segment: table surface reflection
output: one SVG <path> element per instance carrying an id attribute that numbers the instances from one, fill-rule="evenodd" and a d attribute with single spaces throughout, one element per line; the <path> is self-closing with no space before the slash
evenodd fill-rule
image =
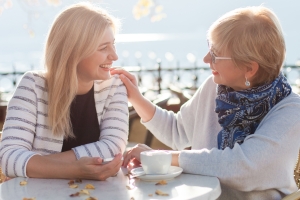
<path id="1" fill-rule="evenodd" d="M 70 197 L 70 195 L 80 191 L 88 184 L 94 185 L 95 189 L 89 189 L 90 196 L 95 198 L 99 200 L 103 199 L 126 200 L 163 199 L 171 199 L 175 200 L 190 199 L 206 199 L 216 199 L 221 194 L 221 190 L 219 181 L 216 177 L 212 177 L 189 174 L 182 174 L 172 179 L 168 180 L 166 185 L 154 185 L 158 182 L 153 182 L 143 181 L 137 178 L 129 178 L 127 175 L 127 171 L 125 168 L 121 168 L 116 177 L 111 177 L 104 181 L 82 180 L 82 183 L 77 183 L 79 188 L 70 188 L 68 184 L 70 180 L 64 179 L 47 179 L 25 178 L 17 177 L 1 184 L 0 185 L 0 200 L 20 200 L 24 198 L 34 198 L 37 200 L 66 200 L 87 199 L 89 196 L 81 194 L 79 197 Z M 155 190 L 160 190 L 169 195 L 170 196 L 160 196 L 155 194 Z M 27 185 L 21 186 L 20 181 L 27 180 Z"/>

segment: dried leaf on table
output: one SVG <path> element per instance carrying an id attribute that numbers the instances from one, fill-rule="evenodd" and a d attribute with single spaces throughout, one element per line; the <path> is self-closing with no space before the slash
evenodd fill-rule
<path id="1" fill-rule="evenodd" d="M 169 196 L 169 194 L 165 193 L 160 190 L 156 190 L 155 193 L 156 194 L 162 196 Z"/>
<path id="2" fill-rule="evenodd" d="M 82 189 L 79 193 L 81 194 L 90 195 L 89 191 L 85 189 Z"/>
<path id="3" fill-rule="evenodd" d="M 25 181 L 21 181 L 20 184 L 22 186 L 27 185 L 27 181 L 23 180 Z"/>
<path id="4" fill-rule="evenodd" d="M 78 188 L 78 185 L 76 184 L 70 184 L 69 187 L 72 188 Z"/>
<path id="5" fill-rule="evenodd" d="M 75 182 L 80 183 L 82 183 L 82 179 L 75 179 Z"/>
<path id="6" fill-rule="evenodd" d="M 81 193 L 77 192 L 68 196 L 72 197 L 76 197 L 80 195 L 80 194 Z"/>
<path id="7" fill-rule="evenodd" d="M 154 195 L 152 194 L 147 195 L 150 197 L 151 197 Z"/>
<path id="8" fill-rule="evenodd" d="M 21 200 L 36 200 L 36 198 L 24 198 Z"/>
<path id="9" fill-rule="evenodd" d="M 70 185 L 74 184 L 75 183 L 74 180 L 71 180 L 67 183 Z"/>
<path id="10" fill-rule="evenodd" d="M 167 183 L 167 181 L 163 180 L 161 180 L 154 185 L 166 185 Z"/>
<path id="11" fill-rule="evenodd" d="M 126 188 L 129 190 L 131 190 L 135 188 L 135 186 L 131 185 L 126 185 Z"/>
<path id="12" fill-rule="evenodd" d="M 89 197 L 85 200 L 99 200 L 97 198 L 93 197 Z"/>
<path id="13" fill-rule="evenodd" d="M 85 187 L 85 189 L 95 189 L 95 187 L 91 184 L 87 184 Z"/>

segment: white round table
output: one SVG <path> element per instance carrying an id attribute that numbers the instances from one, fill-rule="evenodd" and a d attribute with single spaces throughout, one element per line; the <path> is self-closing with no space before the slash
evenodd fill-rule
<path id="1" fill-rule="evenodd" d="M 215 177 L 187 174 L 182 174 L 175 178 L 167 181 L 167 185 L 154 185 L 158 182 L 151 182 L 143 181 L 137 178 L 131 179 L 127 176 L 127 170 L 123 168 L 123 169 L 119 171 L 117 176 L 109 178 L 105 181 L 101 181 L 83 180 L 82 183 L 78 183 L 79 188 L 71 189 L 68 184 L 69 180 L 61 179 L 45 179 L 25 178 L 19 177 L 0 184 L 0 199 L 6 200 L 17 199 L 30 198 L 34 197 L 38 200 L 68 200 L 85 199 L 89 196 L 81 195 L 78 197 L 70 197 L 69 195 L 78 192 L 85 187 L 85 185 L 89 183 L 94 185 L 96 189 L 90 190 L 90 196 L 95 197 L 99 200 L 104 199 L 119 200 L 128 200 L 132 199 L 136 200 L 155 199 L 168 199 L 177 200 L 190 199 L 205 200 L 216 199 L 221 195 L 221 190 L 219 180 Z M 160 196 L 155 194 L 156 189 L 168 194 L 168 196 Z M 23 179 L 27 181 L 27 185 L 21 187 L 20 183 Z"/>

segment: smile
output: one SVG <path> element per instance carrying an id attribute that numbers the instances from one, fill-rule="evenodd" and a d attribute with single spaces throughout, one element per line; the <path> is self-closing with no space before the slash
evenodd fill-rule
<path id="1" fill-rule="evenodd" d="M 99 67 L 108 69 L 109 68 L 112 66 L 111 64 L 109 65 L 100 65 Z"/>

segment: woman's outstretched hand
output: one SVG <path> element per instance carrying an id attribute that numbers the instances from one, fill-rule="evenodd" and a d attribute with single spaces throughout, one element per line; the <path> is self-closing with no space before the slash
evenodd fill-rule
<path id="1" fill-rule="evenodd" d="M 144 144 L 138 144 L 124 154 L 124 158 L 122 166 L 127 168 L 130 172 L 132 168 L 140 167 L 140 153 L 144 151 L 153 150 L 153 149 L 148 146 Z M 179 157 L 180 151 L 175 151 L 171 150 L 173 151 L 169 151 L 172 155 L 172 160 L 171 165 L 174 166 L 179 166 Z"/>
<path id="2" fill-rule="evenodd" d="M 111 74 L 119 74 L 119 76 L 122 81 L 126 87 L 128 96 L 128 99 L 131 103 L 140 117 L 145 122 L 149 121 L 154 115 L 156 107 L 147 99 L 143 97 L 143 96 L 140 92 L 138 87 L 136 77 L 132 74 L 125 70 L 116 68 L 112 68 L 114 69 L 110 69 Z"/>
<path id="3" fill-rule="evenodd" d="M 137 81 L 135 76 L 129 72 L 125 70 L 117 68 L 111 68 L 110 71 L 111 75 L 117 74 L 121 75 L 119 76 L 122 81 L 126 87 L 128 95 L 128 98 L 130 102 L 136 97 L 140 96 L 141 95 L 139 91 Z"/>
<path id="4" fill-rule="evenodd" d="M 144 144 L 138 144 L 131 149 L 125 153 L 123 157 L 124 157 L 123 164 L 122 166 L 124 167 L 128 167 L 129 171 L 130 170 L 136 166 L 140 163 L 140 153 L 144 151 L 151 150 L 153 149 Z"/>

